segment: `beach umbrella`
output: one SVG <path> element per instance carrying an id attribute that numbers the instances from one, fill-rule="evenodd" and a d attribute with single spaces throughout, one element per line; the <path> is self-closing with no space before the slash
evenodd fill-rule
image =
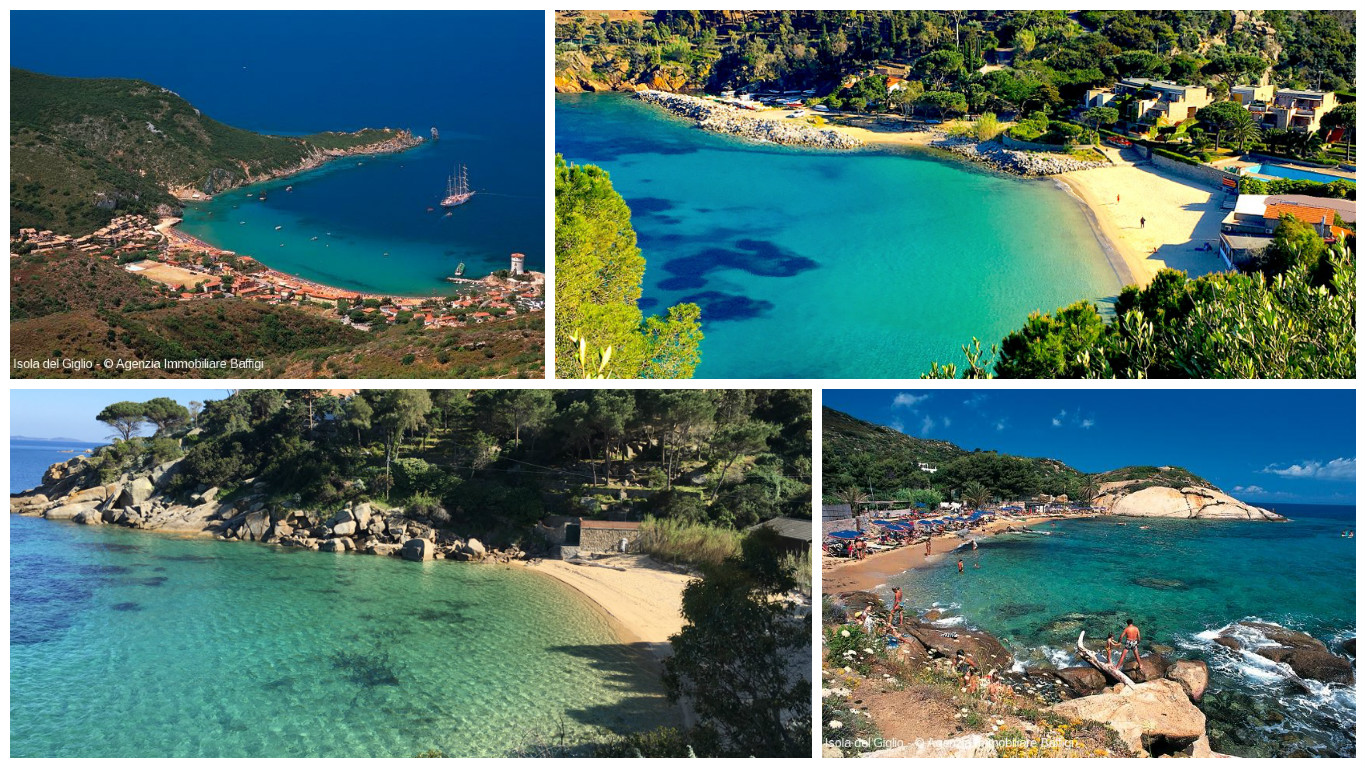
<path id="1" fill-rule="evenodd" d="M 862 534 L 857 531 L 849 530 L 842 531 L 837 531 L 827 534 L 827 537 L 842 540 L 852 540 L 860 538 Z"/>

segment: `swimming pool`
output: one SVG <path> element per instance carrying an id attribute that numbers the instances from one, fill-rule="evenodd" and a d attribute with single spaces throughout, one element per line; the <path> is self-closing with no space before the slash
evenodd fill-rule
<path id="1" fill-rule="evenodd" d="M 1297 168 L 1267 163 L 1246 166 L 1242 171 L 1246 174 L 1257 174 L 1288 179 L 1313 181 L 1323 183 L 1329 183 L 1340 180 L 1353 181 L 1353 178 L 1308 171 Z"/>

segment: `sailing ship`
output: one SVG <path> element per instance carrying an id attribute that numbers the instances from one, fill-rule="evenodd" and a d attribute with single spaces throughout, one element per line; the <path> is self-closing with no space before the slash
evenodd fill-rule
<path id="1" fill-rule="evenodd" d="M 457 173 L 449 177 L 446 196 L 441 202 L 442 206 L 447 208 L 459 206 L 467 202 L 475 193 L 469 189 L 466 167 L 462 164 Z"/>

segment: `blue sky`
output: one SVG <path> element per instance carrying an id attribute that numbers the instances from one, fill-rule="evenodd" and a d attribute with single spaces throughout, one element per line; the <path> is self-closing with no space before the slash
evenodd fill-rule
<path id="1" fill-rule="evenodd" d="M 1254 503 L 1355 503 L 1355 399 L 1352 390 L 825 390 L 824 405 L 914 436 L 945 440 L 970 450 L 978 447 L 1023 456 L 1056 458 L 1080 470 L 1094 472 L 1130 465 L 1171 465 L 1185 467 L 1238 498 Z"/>
<path id="2" fill-rule="evenodd" d="M 190 402 L 222 399 L 228 395 L 228 389 L 146 389 L 124 390 L 111 389 L 89 390 L 43 390 L 13 389 L 11 393 L 10 435 L 43 438 L 69 438 L 74 440 L 107 443 L 112 430 L 94 418 L 107 404 L 127 400 L 142 402 L 159 397 L 169 397 L 187 406 Z"/>

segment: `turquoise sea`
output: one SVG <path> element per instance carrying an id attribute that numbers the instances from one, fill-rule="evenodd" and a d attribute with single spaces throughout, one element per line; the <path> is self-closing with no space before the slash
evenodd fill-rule
<path id="1" fill-rule="evenodd" d="M 1022 666 L 1077 664 L 1069 652 L 1083 629 L 1093 649 L 1131 617 L 1148 642 L 1173 646 L 1176 656 L 1204 659 L 1211 667 L 1211 691 L 1201 705 L 1210 719 L 1214 749 L 1245 756 L 1276 756 L 1304 747 L 1316 754 L 1355 755 L 1356 706 L 1353 687 L 1312 683 L 1308 693 L 1289 685 L 1283 669 L 1253 654 L 1232 652 L 1212 642 L 1221 629 L 1241 620 L 1268 621 L 1309 633 L 1339 652 L 1341 643 L 1356 636 L 1355 539 L 1342 538 L 1342 531 L 1355 528 L 1355 507 L 1279 505 L 1277 511 L 1293 519 L 1288 523 L 1129 519 L 1122 527 L 1112 517 L 1034 525 L 1051 535 L 1005 534 L 980 540 L 978 551 L 962 550 L 966 573 L 958 574 L 955 557 L 944 557 L 932 568 L 900 574 L 879 590 L 889 596 L 892 586 L 903 586 L 908 607 L 924 610 L 936 606 L 946 611 L 943 626 L 966 624 L 986 630 L 1007 643 Z"/>
<path id="2" fill-rule="evenodd" d="M 705 337 L 697 377 L 887 378 L 920 375 L 934 361 L 963 363 L 961 346 L 977 336 L 987 348 L 1021 325 L 1032 310 L 1050 311 L 1079 299 L 1105 301 L 1122 287 L 1080 205 L 1053 182 L 1005 177 L 923 150 L 830 153 L 749 143 L 692 128 L 690 123 L 623 95 L 560 95 L 556 97 L 556 150 L 570 162 L 595 164 L 609 171 L 615 188 L 628 202 L 647 264 L 641 307 L 659 313 L 673 303 L 692 300 L 701 306 Z"/>
<path id="3" fill-rule="evenodd" d="M 14 757 L 405 757 L 436 749 L 448 756 L 501 756 L 537 743 L 558 743 L 561 726 L 572 734 L 596 735 L 599 729 L 644 729 L 674 721 L 657 677 L 632 650 L 617 645 L 605 618 L 579 594 L 542 575 L 519 568 L 318 553 L 11 517 L 10 751 Z M 69 459 L 51 446 L 14 447 L 11 490 L 35 486 L 48 463 Z"/>

